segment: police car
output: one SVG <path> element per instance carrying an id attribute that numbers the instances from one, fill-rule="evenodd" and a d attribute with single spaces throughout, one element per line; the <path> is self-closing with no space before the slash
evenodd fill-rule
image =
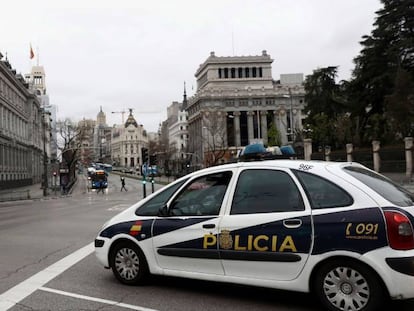
<path id="1" fill-rule="evenodd" d="M 125 285 L 143 283 L 149 274 L 165 275 L 315 293 L 328 310 L 378 310 L 387 297 L 394 299 L 414 298 L 414 196 L 387 178 L 357 163 L 290 160 L 265 160 L 233 163 L 201 170 L 181 178 L 115 216 L 103 226 L 95 241 L 96 256 L 105 268 L 111 268 L 116 278 Z"/>

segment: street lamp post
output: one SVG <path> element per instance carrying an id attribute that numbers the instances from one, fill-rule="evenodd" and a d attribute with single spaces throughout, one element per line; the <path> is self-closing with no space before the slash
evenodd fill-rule
<path id="1" fill-rule="evenodd" d="M 294 126 L 293 113 L 293 100 L 290 86 L 288 90 L 289 91 L 289 95 L 283 95 L 283 97 L 288 98 L 290 98 L 290 109 L 289 114 L 290 122 L 289 135 L 291 139 L 292 143 L 293 143 L 295 138 L 294 135 L 293 124 Z"/>
<path id="2" fill-rule="evenodd" d="M 294 126 L 293 113 L 293 100 L 291 90 L 291 88 L 289 88 L 290 106 L 290 133 L 292 141 L 292 143 L 293 143 L 295 139 L 294 135 L 293 124 Z"/>
<path id="3" fill-rule="evenodd" d="M 48 160 L 46 146 L 46 129 L 47 131 L 46 124 L 46 114 L 44 108 L 43 108 L 41 113 L 42 117 L 42 124 L 43 130 L 42 128 L 43 136 L 43 196 L 47 196 L 48 181 L 47 174 L 47 168 Z"/>

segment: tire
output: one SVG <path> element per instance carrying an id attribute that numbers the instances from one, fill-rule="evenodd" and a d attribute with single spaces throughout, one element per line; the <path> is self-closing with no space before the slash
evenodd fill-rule
<path id="1" fill-rule="evenodd" d="M 141 250 L 134 243 L 125 241 L 119 243 L 112 249 L 110 257 L 110 265 L 115 276 L 121 283 L 128 285 L 137 285 L 144 284 L 149 274 L 148 264 Z"/>
<path id="2" fill-rule="evenodd" d="M 340 310 L 349 311 L 370 311 L 379 310 L 385 301 L 386 293 L 377 275 L 368 268 L 359 263 L 351 261 L 337 260 L 323 265 L 316 273 L 314 285 L 314 291 L 323 305 L 329 310 L 336 311 Z"/>

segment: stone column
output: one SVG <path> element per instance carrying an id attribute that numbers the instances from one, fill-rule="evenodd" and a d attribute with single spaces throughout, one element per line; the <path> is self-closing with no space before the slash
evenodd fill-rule
<path id="1" fill-rule="evenodd" d="M 240 114 L 242 114 L 238 111 L 235 111 L 233 114 L 234 118 L 234 128 L 235 142 L 236 148 L 240 147 L 241 145 L 240 127 Z"/>
<path id="2" fill-rule="evenodd" d="M 351 143 L 347 144 L 346 143 L 346 148 L 347 160 L 348 162 L 352 162 L 353 160 L 352 154 L 353 152 L 353 144 Z"/>
<path id="3" fill-rule="evenodd" d="M 325 157 L 325 161 L 330 161 L 330 159 L 331 147 L 329 146 L 325 146 L 325 151 L 324 149 Z"/>
<path id="4" fill-rule="evenodd" d="M 280 109 L 275 111 L 274 112 L 274 120 L 276 127 L 278 130 L 279 131 L 282 145 L 285 145 L 287 142 L 287 134 L 286 130 L 287 126 L 286 127 L 287 122 L 286 115 L 286 110 L 283 108 Z"/>
<path id="5" fill-rule="evenodd" d="M 261 136 L 264 145 L 267 145 L 268 141 L 267 124 L 267 111 L 260 111 L 261 127 Z"/>
<path id="6" fill-rule="evenodd" d="M 312 148 L 312 139 L 311 139 L 308 138 L 303 140 L 304 146 L 304 159 L 308 161 L 309 160 L 311 160 Z"/>
<path id="7" fill-rule="evenodd" d="M 404 140 L 405 144 L 405 148 L 406 166 L 406 177 L 407 177 L 409 181 L 411 181 L 412 175 L 413 166 L 412 155 L 413 141 L 413 137 L 405 137 Z"/>
<path id="8" fill-rule="evenodd" d="M 253 111 L 249 111 L 247 112 L 247 116 L 248 134 L 248 142 L 249 144 L 253 141 L 254 137 L 253 120 L 254 113 Z"/>
<path id="9" fill-rule="evenodd" d="M 379 153 L 380 147 L 380 141 L 374 140 L 373 142 L 372 140 L 373 154 L 373 161 L 374 171 L 379 172 L 380 170 L 380 157 Z"/>

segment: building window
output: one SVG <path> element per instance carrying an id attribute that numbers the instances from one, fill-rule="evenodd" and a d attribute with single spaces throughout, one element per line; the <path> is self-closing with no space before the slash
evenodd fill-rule
<path id="1" fill-rule="evenodd" d="M 228 68 L 225 68 L 224 71 L 224 78 L 226 78 L 227 79 L 229 75 L 228 74 Z"/>
<path id="2" fill-rule="evenodd" d="M 243 78 L 243 69 L 242 68 L 238 68 L 238 78 Z"/>
<path id="3" fill-rule="evenodd" d="M 250 77 L 250 72 L 249 68 L 245 68 L 245 77 L 248 78 Z"/>
<path id="4" fill-rule="evenodd" d="M 218 70 L 218 74 L 220 80 L 222 77 L 222 69 L 220 68 Z"/>
<path id="5" fill-rule="evenodd" d="M 236 76 L 236 69 L 235 68 L 231 68 L 231 78 L 235 78 Z"/>
<path id="6" fill-rule="evenodd" d="M 263 77 L 263 72 L 262 67 L 259 67 L 259 77 Z"/>

